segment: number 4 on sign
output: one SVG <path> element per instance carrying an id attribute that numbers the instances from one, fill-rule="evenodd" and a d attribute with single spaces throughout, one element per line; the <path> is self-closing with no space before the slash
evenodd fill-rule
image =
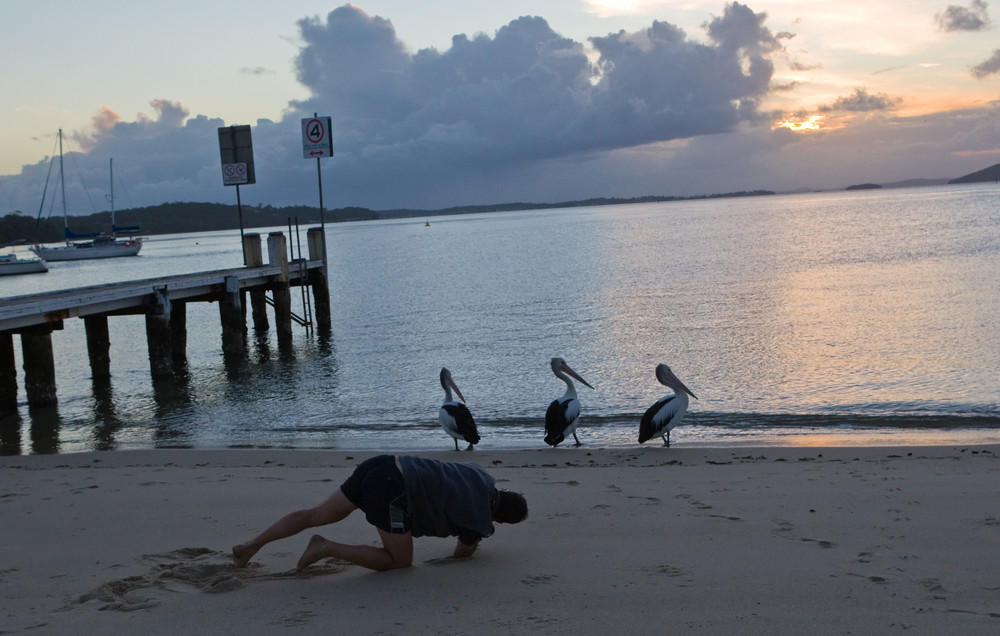
<path id="1" fill-rule="evenodd" d="M 313 117 L 302 119 L 302 133 L 304 158 L 308 159 L 333 156 L 333 149 L 331 133 L 331 117 Z"/>

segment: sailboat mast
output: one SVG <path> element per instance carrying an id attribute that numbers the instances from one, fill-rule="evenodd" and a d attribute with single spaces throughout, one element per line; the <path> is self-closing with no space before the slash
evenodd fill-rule
<path id="1" fill-rule="evenodd" d="M 68 218 L 66 202 L 64 172 L 62 136 L 62 131 L 60 128 L 58 133 L 60 166 L 60 181 L 62 198 L 62 202 L 64 221 L 64 236 L 68 244 L 69 241 L 67 232 L 68 228 Z"/>
<path id="2" fill-rule="evenodd" d="M 109 197 L 111 210 L 112 230 L 112 236 L 116 235 L 115 212 L 114 201 L 113 178 L 113 158 L 109 158 L 110 187 L 110 193 Z"/>

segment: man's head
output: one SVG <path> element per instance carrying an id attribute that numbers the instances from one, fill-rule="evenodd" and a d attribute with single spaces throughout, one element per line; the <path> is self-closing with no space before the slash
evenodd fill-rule
<path id="1" fill-rule="evenodd" d="M 493 520 L 499 523 L 518 523 L 526 519 L 528 515 L 527 501 L 522 494 L 500 489 L 497 494 L 497 501 L 493 513 Z"/>

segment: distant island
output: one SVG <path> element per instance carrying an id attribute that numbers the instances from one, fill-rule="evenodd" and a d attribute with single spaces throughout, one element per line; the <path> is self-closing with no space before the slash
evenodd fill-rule
<path id="1" fill-rule="evenodd" d="M 845 188 L 846 191 L 891 188 L 902 188 L 952 184 L 962 184 L 992 182 L 1000 182 L 1000 164 L 996 164 L 982 170 L 952 179 L 913 179 L 883 184 L 868 183 L 852 185 Z"/>

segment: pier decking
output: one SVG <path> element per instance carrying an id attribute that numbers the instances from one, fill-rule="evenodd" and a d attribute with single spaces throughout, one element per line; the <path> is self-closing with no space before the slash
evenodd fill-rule
<path id="1" fill-rule="evenodd" d="M 56 403 L 55 368 L 51 338 L 54 331 L 62 330 L 65 319 L 77 318 L 84 319 L 91 370 L 95 378 L 110 377 L 110 336 L 108 321 L 109 316 L 141 314 L 145 316 L 151 376 L 154 381 L 171 375 L 175 366 L 186 359 L 186 304 L 190 302 L 218 302 L 222 327 L 222 350 L 225 355 L 243 355 L 246 348 L 247 296 L 256 330 L 269 330 L 266 305 L 273 304 L 278 344 L 290 341 L 292 336 L 291 286 L 308 286 L 312 288 L 317 328 L 330 330 L 330 307 L 325 264 L 325 240 L 319 227 L 308 230 L 309 258 L 289 262 L 284 235 L 273 232 L 268 238 L 269 264 L 262 264 L 260 235 L 247 233 L 244 242 L 247 267 L 124 282 L 0 299 L 0 416 L 17 410 L 17 379 L 13 335 L 20 335 L 24 370 L 24 382 L 29 406 L 48 406 Z"/>

